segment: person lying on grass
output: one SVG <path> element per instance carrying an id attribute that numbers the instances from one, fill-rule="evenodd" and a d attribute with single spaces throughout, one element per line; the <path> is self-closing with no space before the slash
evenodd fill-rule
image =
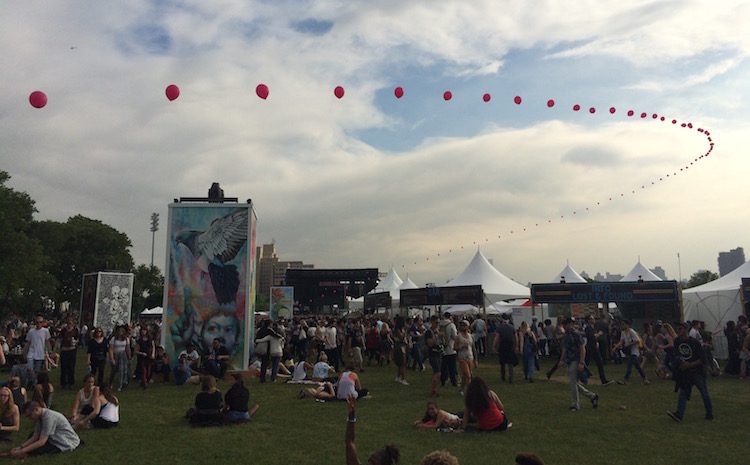
<path id="1" fill-rule="evenodd" d="M 414 422 L 415 428 L 427 430 L 442 428 L 450 428 L 457 429 L 461 427 L 462 420 L 459 416 L 440 409 L 439 408 L 436 402 L 428 402 L 427 409 L 423 418 Z"/>

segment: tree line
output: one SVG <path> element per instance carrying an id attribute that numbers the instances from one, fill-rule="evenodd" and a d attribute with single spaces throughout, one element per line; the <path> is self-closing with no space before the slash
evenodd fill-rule
<path id="1" fill-rule="evenodd" d="M 4 321 L 9 315 L 27 316 L 42 312 L 59 314 L 61 302 L 69 302 L 72 310 L 77 311 L 80 307 L 82 278 L 84 274 L 102 271 L 129 272 L 134 273 L 133 312 L 140 312 L 143 308 L 161 305 L 164 282 L 164 278 L 158 267 L 143 265 L 136 266 L 129 250 L 133 246 L 127 235 L 97 220 L 78 215 L 69 218 L 66 222 L 47 221 L 35 221 L 34 216 L 37 211 L 34 200 L 26 193 L 17 191 L 6 185 L 11 176 L 7 172 L 0 170 L 0 257 L 0 321 Z"/>

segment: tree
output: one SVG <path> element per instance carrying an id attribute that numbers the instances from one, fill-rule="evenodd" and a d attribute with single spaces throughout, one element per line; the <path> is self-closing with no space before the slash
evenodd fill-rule
<path id="1" fill-rule="evenodd" d="M 135 266 L 128 248 L 132 247 L 132 243 L 126 235 L 99 221 L 76 215 L 64 223 L 49 221 L 37 223 L 33 229 L 34 235 L 43 247 L 44 253 L 50 260 L 49 265 L 50 273 L 57 279 L 58 285 L 56 298 L 60 301 L 70 301 L 79 304 L 83 274 L 104 271 L 130 272 Z"/>
<path id="2" fill-rule="evenodd" d="M 11 178 L 8 173 L 0 170 L 0 242 L 0 316 L 5 316 L 10 312 L 22 315 L 30 314 L 40 310 L 42 298 L 50 295 L 54 292 L 55 282 L 54 278 L 44 271 L 45 260 L 40 243 L 29 234 L 33 224 L 33 215 L 37 211 L 32 200 L 28 194 L 11 189 L 4 184 Z"/>
<path id="3" fill-rule="evenodd" d="M 151 308 L 162 305 L 163 301 L 164 281 L 164 277 L 158 267 L 145 265 L 141 264 L 134 270 L 133 309 L 135 316 L 145 308 Z"/>
<path id="4" fill-rule="evenodd" d="M 707 270 L 699 270 L 693 274 L 688 281 L 685 287 L 690 288 L 698 286 L 717 279 L 720 277 L 717 273 Z"/>

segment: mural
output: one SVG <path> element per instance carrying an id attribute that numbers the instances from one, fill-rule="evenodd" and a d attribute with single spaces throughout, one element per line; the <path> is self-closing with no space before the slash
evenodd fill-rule
<path id="1" fill-rule="evenodd" d="M 84 274 L 82 286 L 81 314 L 80 323 L 84 323 L 90 327 L 102 327 L 106 332 L 130 321 L 132 305 L 132 293 L 134 278 L 132 273 L 100 272 Z"/>
<path id="2" fill-rule="evenodd" d="M 162 344 L 173 359 L 191 341 L 202 357 L 210 352 L 213 340 L 218 338 L 230 353 L 230 369 L 246 369 L 249 351 L 251 307 L 254 301 L 255 242 L 255 215 L 250 204 L 171 204 L 169 210 L 169 228 L 167 252 L 167 287 L 165 295 L 164 327 L 168 329 L 162 332 Z"/>
<path id="3" fill-rule="evenodd" d="M 274 286 L 270 288 L 270 319 L 275 320 L 282 318 L 292 319 L 294 296 L 294 287 L 278 287 Z"/>

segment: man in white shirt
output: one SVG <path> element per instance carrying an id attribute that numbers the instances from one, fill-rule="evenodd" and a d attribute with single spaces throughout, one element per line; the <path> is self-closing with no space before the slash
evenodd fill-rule
<path id="1" fill-rule="evenodd" d="M 200 356 L 196 350 L 194 345 L 192 342 L 188 342 L 186 349 L 180 352 L 178 359 L 183 355 L 187 355 L 188 363 L 192 371 L 199 371 L 200 367 Z"/>
<path id="2" fill-rule="evenodd" d="M 43 327 L 44 321 L 43 317 L 41 315 L 36 317 L 35 327 L 29 330 L 26 338 L 26 342 L 24 351 L 29 365 L 33 367 L 35 373 L 39 373 L 42 365 L 45 359 L 46 349 L 46 344 L 50 337 L 49 329 Z"/>
<path id="3" fill-rule="evenodd" d="M 332 366 L 333 366 L 337 372 L 339 369 L 339 361 L 337 345 L 337 330 L 335 321 L 332 319 L 327 322 L 324 334 L 324 349 Z"/>

